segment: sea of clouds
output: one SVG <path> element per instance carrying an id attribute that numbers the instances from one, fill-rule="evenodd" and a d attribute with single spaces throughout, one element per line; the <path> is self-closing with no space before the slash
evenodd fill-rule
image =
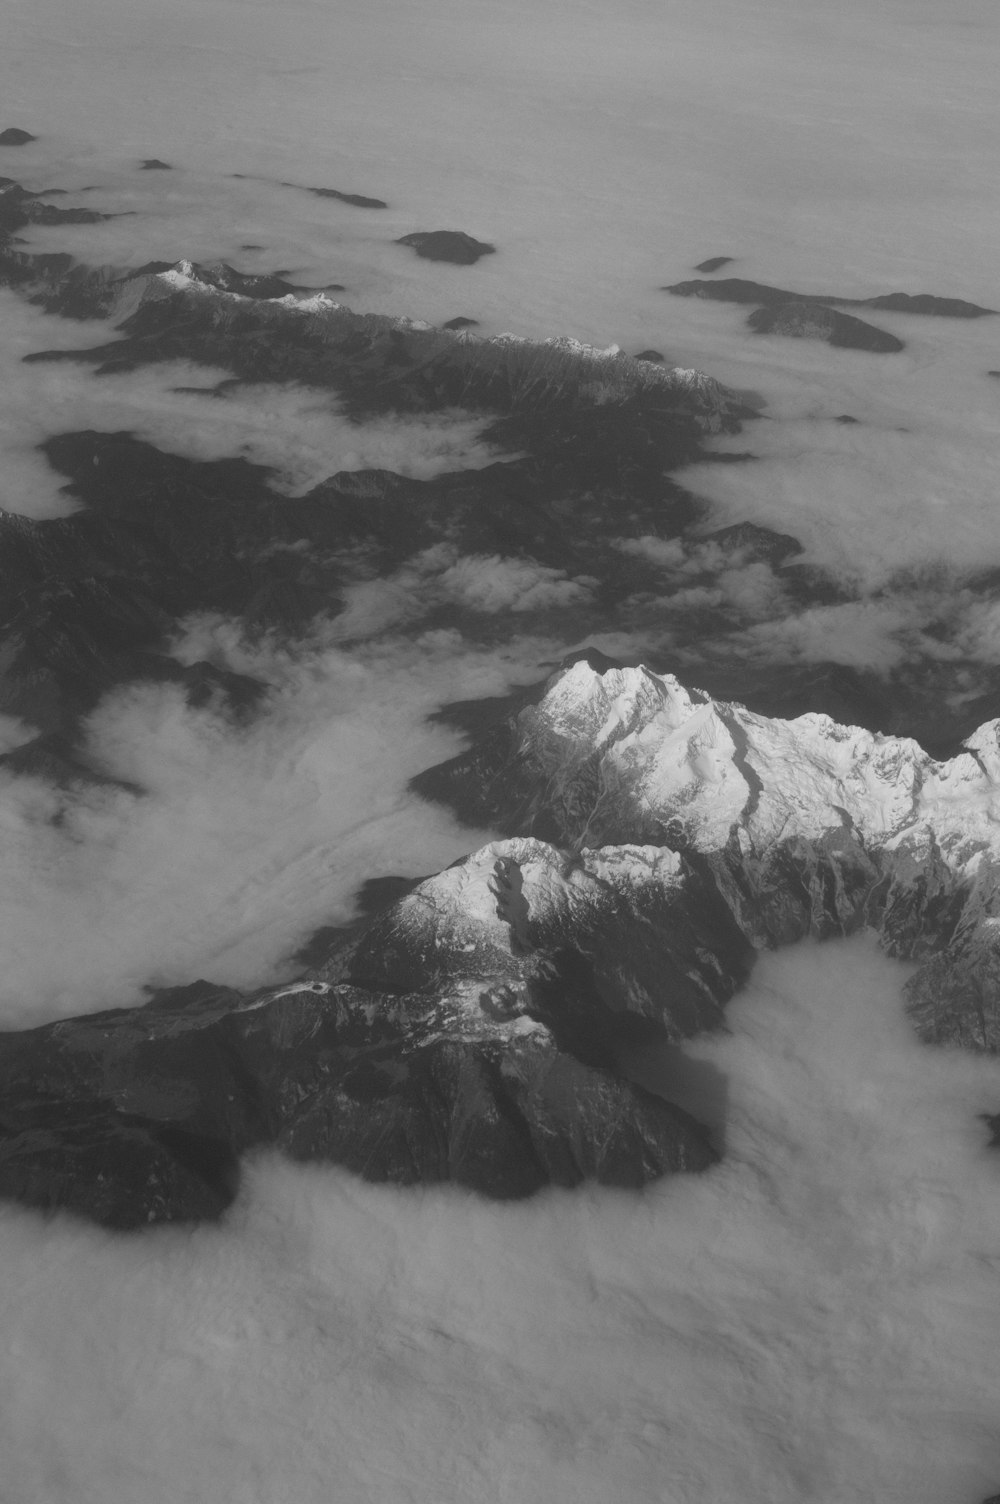
<path id="1" fill-rule="evenodd" d="M 687 1046 L 687 1054 L 726 1079 L 726 1159 L 705 1176 L 673 1178 L 640 1194 L 589 1189 L 543 1193 L 525 1205 L 494 1205 L 455 1190 L 371 1188 L 338 1171 L 292 1166 L 268 1155 L 252 1163 L 239 1201 L 221 1226 L 113 1236 L 61 1217 L 48 1224 L 17 1207 L 0 1209 L 4 1343 L 0 1366 L 1 1497 L 15 1504 L 199 1504 L 210 1499 L 307 1504 L 445 1504 L 699 1504 L 843 1501 L 848 1504 L 978 1504 L 1000 1474 L 996 1417 L 1000 1172 L 974 1114 L 996 1108 L 995 1063 L 919 1046 L 900 1012 L 903 969 L 859 940 L 790 950 L 762 962 L 750 987 L 729 1008 L 730 1034 Z M 639 1062 L 654 1085 L 660 1061 Z"/>
<path id="2" fill-rule="evenodd" d="M 5 1504 L 203 1504 L 207 1500 L 364 1504 L 650 1504 L 972 1504 L 1000 1486 L 994 1400 L 1000 1386 L 1000 1185 L 976 1113 L 1000 1109 L 996 1066 L 917 1047 L 901 1013 L 902 972 L 861 942 L 769 957 L 730 1012 L 731 1035 L 688 1047 L 704 1068 L 689 1107 L 724 1117 L 726 1158 L 711 1174 L 633 1195 L 585 1190 L 503 1208 L 443 1190 L 395 1192 L 264 1156 L 223 1225 L 114 1238 L 68 1219 L 0 1209 L 0 1499 Z M 818 293 L 932 292 L 997 306 L 995 174 L 1000 27 L 987 0 L 845 0 L 628 0 L 613 9 L 585 0 L 292 0 L 180 0 L 174 4 L 2 0 L 1 120 L 37 133 L 0 171 L 124 216 L 100 225 L 30 231 L 30 244 L 98 262 L 225 258 L 245 271 L 282 269 L 306 286 L 344 283 L 349 306 L 438 322 L 465 313 L 487 334 L 565 335 L 664 355 L 764 397 L 763 418 L 718 451 L 753 448 L 754 463 L 702 465 L 682 478 L 712 505 L 714 526 L 749 519 L 800 537 L 807 555 L 867 592 L 863 602 L 755 627 L 773 656 L 830 658 L 890 672 L 945 597 L 960 611 L 962 572 L 1000 564 L 996 517 L 1000 347 L 994 324 L 872 315 L 908 345 L 887 358 L 751 334 L 742 307 L 675 298 L 660 290 L 712 254 L 737 256 L 733 274 Z M 242 642 L 227 622 L 190 621 L 174 650 L 259 675 L 271 686 L 261 717 L 247 726 L 158 685 L 117 692 L 87 722 L 87 752 L 99 768 L 146 791 L 99 788 L 70 798 L 29 777 L 0 782 L 0 1008 L 9 1027 L 140 999 L 146 986 L 209 978 L 247 987 L 283 976 L 313 927 L 348 920 L 365 877 L 432 872 L 488 838 L 407 793 L 408 777 L 460 749 L 458 735 L 425 719 L 445 701 L 497 694 L 537 678 L 570 643 L 534 636 L 494 649 L 419 625 L 425 602 L 456 602 L 489 616 L 586 603 L 593 582 L 525 561 L 437 551 L 348 590 L 345 612 L 297 649 Z M 211 399 L 173 391 L 216 376 L 181 364 L 114 378 L 69 365 L 21 365 L 30 350 L 98 343 L 109 330 L 51 318 L 1 294 L 0 505 L 41 517 L 74 507 L 34 445 L 67 428 L 127 429 L 172 451 L 206 459 L 235 452 L 274 468 L 277 488 L 298 493 L 335 470 L 382 466 L 421 478 L 493 458 L 467 414 L 352 426 L 320 392 L 269 388 Z M 436 227 L 462 229 L 499 247 L 472 269 L 422 262 L 393 238 Z M 964 628 L 970 653 L 1000 662 L 997 610 L 970 597 Z M 751 568 L 714 585 L 766 615 L 769 579 Z M 391 207 L 367 212 L 303 192 L 309 185 L 379 196 Z M 690 559 L 660 545 L 665 592 L 678 596 Z M 628 1068 L 675 1091 L 677 1060 L 649 1058 Z M 0 745 L 16 746 L 31 730 L 5 720 Z M 135 171 L 151 155 L 173 162 L 174 173 Z"/>

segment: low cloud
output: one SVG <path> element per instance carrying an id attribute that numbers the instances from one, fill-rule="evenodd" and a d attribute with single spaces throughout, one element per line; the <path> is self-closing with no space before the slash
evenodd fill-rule
<path id="1" fill-rule="evenodd" d="M 565 571 L 545 566 L 533 560 L 493 556 L 463 556 L 439 575 L 437 586 L 444 596 L 472 609 L 492 614 L 504 611 L 521 612 L 582 604 L 589 599 L 595 581 L 589 578 L 570 579 Z"/>
<path id="2" fill-rule="evenodd" d="M 687 556 L 685 545 L 679 538 L 664 539 L 653 535 L 643 535 L 636 538 L 620 538 L 611 540 L 613 546 L 621 552 L 647 560 L 668 570 L 679 570 L 683 565 Z"/>
<path id="3" fill-rule="evenodd" d="M 7 897 L 0 913 L 0 941 L 5 961 L 0 983 L 0 1017 L 9 1025 L 138 1001 L 144 984 L 180 983 L 198 976 L 249 988 L 287 973 L 288 956 L 317 925 L 349 919 L 357 886 L 368 876 L 433 872 L 489 838 L 491 832 L 464 829 L 446 811 L 407 794 L 409 777 L 460 750 L 460 737 L 425 720 L 443 701 L 503 693 L 513 681 L 537 679 L 544 644 L 486 653 L 468 647 L 457 632 L 429 633 L 349 653 L 319 641 L 295 657 L 276 648 L 246 646 L 227 623 L 203 620 L 177 651 L 190 660 L 208 657 L 273 684 L 264 712 L 249 726 L 236 725 L 220 710 L 192 710 L 174 685 L 132 685 L 108 697 L 86 723 L 88 756 L 106 773 L 149 791 L 140 797 L 115 788 L 89 788 L 67 795 L 33 778 L 0 774 L 0 883 Z"/>
<path id="4" fill-rule="evenodd" d="M 955 636 L 955 646 L 972 658 L 988 665 L 1000 665 L 1000 603 L 990 600 L 977 600 L 968 604 Z"/>
<path id="5" fill-rule="evenodd" d="M 485 615 L 549 610 L 582 605 L 589 601 L 597 581 L 588 576 L 571 577 L 563 570 L 546 566 L 533 559 L 482 555 L 461 555 L 449 544 L 438 544 L 417 554 L 389 576 L 357 582 L 344 590 L 345 607 L 332 626 L 337 640 L 350 641 L 416 621 L 442 604 L 454 604 Z"/>
<path id="6" fill-rule="evenodd" d="M 4 377 L 5 401 L 0 423 L 0 443 L 4 456 L 0 504 L 8 510 L 38 517 L 66 514 L 75 505 L 60 492 L 66 480 L 50 468 L 36 446 L 52 434 L 93 428 L 106 432 L 125 430 L 172 453 L 199 460 L 239 457 L 274 469 L 274 488 L 299 495 L 337 471 L 382 468 L 423 481 L 448 471 L 482 467 L 496 461 L 498 452 L 478 440 L 484 421 L 458 409 L 413 416 L 387 414 L 358 425 L 346 418 L 331 393 L 298 385 L 261 384 L 232 387 L 217 397 L 210 390 L 232 372 L 177 361 L 115 375 L 96 377 L 92 366 L 60 362 L 23 365 L 23 355 L 47 348 L 86 348 L 116 337 L 111 325 L 75 322 L 44 314 L 8 291 L 0 290 L 4 345 L 0 353 L 0 377 Z"/>
<path id="7" fill-rule="evenodd" d="M 991 321 L 910 320 L 899 321 L 894 330 L 914 345 L 895 362 L 844 359 L 844 369 L 825 363 L 818 373 L 815 354 L 788 339 L 760 354 L 770 366 L 766 387 L 773 421 L 749 424 L 741 435 L 712 443 L 721 450 L 753 450 L 753 464 L 700 465 L 677 476 L 711 504 L 715 526 L 751 521 L 795 536 L 805 548 L 804 558 L 870 590 L 881 588 L 901 569 L 943 565 L 957 574 L 1000 564 L 1000 536 L 996 523 L 996 384 L 985 377 L 996 341 Z M 858 418 L 854 424 L 838 424 L 834 415 L 845 412 Z"/>
<path id="8" fill-rule="evenodd" d="M 753 559 L 751 548 L 725 547 L 711 540 L 671 538 L 663 539 L 654 535 L 644 535 L 637 538 L 616 538 L 612 546 L 620 552 L 645 561 L 661 571 L 672 587 L 667 595 L 648 592 L 632 597 L 634 603 L 668 612 L 709 609 L 724 609 L 751 620 L 775 614 L 786 608 L 782 582 L 769 562 Z"/>
<path id="9" fill-rule="evenodd" d="M 763 956 L 752 984 L 728 1009 L 729 1033 L 686 1045 L 685 1054 L 726 1077 L 727 1158 L 704 1176 L 676 1176 L 638 1195 L 594 1189 L 543 1193 L 520 1205 L 488 1203 L 460 1190 L 366 1186 L 343 1172 L 263 1156 L 252 1165 L 240 1199 L 223 1225 L 115 1238 L 69 1219 L 0 1208 L 0 1257 L 10 1289 L 0 1367 L 4 1485 L 12 1499 L 85 1504 L 126 1496 L 143 1504 L 256 1497 L 312 1504 L 346 1501 L 494 1500 L 499 1477 L 511 1499 L 640 1504 L 653 1500 L 905 1499 L 911 1504 L 983 1498 L 1000 1481 L 996 1250 L 1000 1244 L 1000 1176 L 975 1113 L 997 1110 L 995 1062 L 919 1045 L 901 1013 L 902 968 L 856 940 Z M 653 1089 L 661 1080 L 661 1062 L 647 1051 L 643 1066 Z"/>
<path id="10" fill-rule="evenodd" d="M 886 674 L 912 655 L 915 644 L 907 635 L 914 627 L 914 613 L 903 603 L 890 600 L 860 601 L 809 609 L 779 620 L 768 621 L 749 628 L 741 644 L 742 650 L 769 659 L 818 663 L 829 662 Z"/>

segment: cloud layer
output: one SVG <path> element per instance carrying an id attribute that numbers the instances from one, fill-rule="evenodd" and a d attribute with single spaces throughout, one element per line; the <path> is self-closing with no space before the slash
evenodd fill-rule
<path id="1" fill-rule="evenodd" d="M 5 335 L 0 364 L 7 396 L 0 422 L 0 443 L 4 456 L 0 503 L 5 509 L 36 517 L 64 515 L 74 506 L 60 491 L 64 482 L 36 450 L 41 441 L 54 433 L 91 429 L 132 432 L 135 437 L 191 459 L 213 460 L 237 456 L 274 469 L 274 488 L 298 496 L 337 471 L 383 468 L 423 481 L 446 471 L 476 468 L 496 461 L 496 451 L 477 440 L 483 421 L 457 410 L 410 417 L 388 414 L 360 425 L 346 419 L 329 393 L 293 385 L 236 387 L 214 397 L 211 389 L 232 373 L 180 361 L 96 379 L 90 368 L 64 364 L 22 364 L 24 355 L 46 348 L 83 348 L 115 338 L 111 325 L 75 322 L 46 315 L 0 288 L 0 319 Z"/>
<path id="2" fill-rule="evenodd" d="M 317 926 L 352 918 L 354 895 L 364 878 L 392 873 L 416 876 L 437 870 L 490 836 L 458 827 L 446 812 L 406 794 L 407 779 L 460 747 L 458 736 L 424 719 L 446 699 L 503 693 L 513 681 L 538 677 L 539 643 L 492 654 L 466 646 L 456 632 L 419 635 L 348 654 L 318 641 L 295 657 L 267 647 L 247 648 L 225 624 L 203 622 L 178 650 L 195 659 L 209 655 L 273 685 L 264 713 L 250 727 L 232 722 L 220 709 L 192 710 L 174 685 L 134 685 L 107 699 L 87 724 L 87 754 L 103 772 L 147 790 L 141 797 L 105 786 L 61 792 L 34 778 L 0 773 L 2 905 L 0 935 L 5 963 L 0 992 L 0 1016 L 8 1026 L 140 1000 L 142 986 L 187 982 L 199 976 L 247 988 L 288 973 L 290 955 Z"/>
<path id="3" fill-rule="evenodd" d="M 40 140 L 17 155 L 35 185 L 99 186 L 103 207 L 139 212 L 73 233 L 32 230 L 31 245 L 96 261 L 223 257 L 249 270 L 288 266 L 302 283 L 345 282 L 352 306 L 428 319 L 474 316 L 484 329 L 648 348 L 767 397 L 767 417 L 718 451 L 754 448 L 756 464 L 699 466 L 686 480 L 710 505 L 705 528 L 748 520 L 792 533 L 859 600 L 802 606 L 760 561 L 734 564 L 644 533 L 617 554 L 638 573 L 620 613 L 601 620 L 591 572 L 495 550 L 416 556 L 384 579 L 357 579 L 333 627 L 294 656 L 241 644 L 225 622 L 192 623 L 178 653 L 260 673 L 274 688 L 253 726 L 187 707 L 172 688 L 129 689 L 100 706 L 86 729 L 93 758 L 149 790 L 59 793 L 33 779 L 0 774 L 3 1021 L 17 1024 L 135 999 L 148 981 L 267 981 L 314 925 L 346 918 L 365 875 L 434 870 L 483 838 L 405 795 L 407 777 L 458 747 L 423 717 L 445 700 L 499 693 L 580 637 L 627 654 L 650 643 L 682 660 L 714 612 L 718 653 L 743 684 L 747 665 L 835 661 L 891 674 L 937 662 L 949 694 L 979 692 L 964 663 L 1000 663 L 1000 632 L 989 590 L 969 591 L 967 573 L 997 564 L 995 328 L 882 319 L 908 346 L 887 362 L 747 332 L 742 311 L 670 299 L 656 290 L 708 254 L 734 254 L 742 276 L 863 296 L 892 285 L 995 304 L 996 27 L 985 0 L 838 6 L 767 0 L 749 16 L 745 0 L 633 1 L 582 17 L 574 5 L 364 0 L 282 10 L 221 0 L 178 0 L 169 7 L 37 0 L 5 27 L 0 95 Z M 753 1500 L 977 1500 L 1000 1487 L 996 1433 L 998 1180 L 974 1114 L 999 1108 L 994 1064 L 919 1050 L 900 1017 L 898 971 L 860 946 L 765 958 L 755 986 L 731 1011 L 732 1034 L 694 1050 L 728 1085 L 727 1161 L 709 1176 L 635 1197 L 587 1192 L 504 1209 L 437 1192 L 401 1194 L 264 1159 L 225 1226 L 124 1240 L 0 1207 L 6 1302 L 0 1363 L 0 1488 L 21 1504 L 175 1504 L 221 1498 L 461 1504 Z M 290 490 L 334 469 L 384 464 L 420 476 L 485 458 L 464 419 L 350 430 L 308 392 L 271 389 L 219 399 L 169 392 L 213 374 L 179 367 L 118 379 L 19 363 L 29 349 L 94 343 L 101 331 L 57 326 L 3 294 L 3 504 L 42 516 L 71 507 L 33 445 L 46 434 L 78 426 L 126 427 L 191 455 L 237 450 L 276 467 Z M 499 253 L 461 272 L 415 259 L 394 237 L 440 223 L 495 241 Z M 423 618 L 465 609 L 484 632 L 564 609 L 567 627 L 493 652 Z M 375 194 L 392 202 L 380 216 L 226 173 L 245 172 Z M 131 164 L 155 153 L 177 170 L 137 176 Z M 4 719 L 0 747 L 31 734 Z M 632 1062 L 655 1083 L 661 1062 Z"/>
<path id="4" fill-rule="evenodd" d="M 59 1217 L 46 1228 L 22 1210 L 0 1209 L 0 1245 L 11 1301 L 0 1368 L 4 1480 L 12 1498 L 58 1504 L 101 1504 L 112 1493 L 146 1504 L 222 1497 L 294 1497 L 296 1504 L 327 1504 L 332 1483 L 344 1504 L 442 1499 L 491 1504 L 499 1495 L 567 1504 L 739 1498 L 798 1504 L 804 1496 L 928 1504 L 984 1497 L 1000 1476 L 994 1398 L 1000 1378 L 996 1318 L 997 1173 L 973 1113 L 997 1108 L 991 1062 L 917 1046 L 900 1011 L 901 969 L 860 941 L 799 949 L 763 959 L 751 988 L 730 1008 L 730 1034 L 688 1048 L 725 1080 L 729 1101 L 726 1161 L 703 1176 L 675 1178 L 645 1193 L 547 1193 L 514 1207 L 438 1190 L 407 1192 L 362 1185 L 337 1172 L 259 1160 L 227 1225 L 114 1239 Z M 659 1062 L 646 1057 L 640 1067 L 655 1085 Z"/>

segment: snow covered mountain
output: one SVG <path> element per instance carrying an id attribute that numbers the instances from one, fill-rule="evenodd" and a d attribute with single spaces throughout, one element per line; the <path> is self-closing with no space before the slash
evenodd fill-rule
<path id="1" fill-rule="evenodd" d="M 847 933 L 863 925 L 875 928 L 889 954 L 923 962 L 909 985 L 912 1013 L 922 1036 L 992 1050 L 1000 1043 L 997 985 L 1000 721 L 984 723 L 950 761 L 936 762 L 915 742 L 838 724 L 824 714 L 807 714 L 790 721 L 765 718 L 640 667 L 619 668 L 582 658 L 552 680 L 540 702 L 526 707 L 483 746 L 416 780 L 421 792 L 453 802 L 467 819 L 492 819 L 505 830 L 542 835 L 570 847 L 656 841 L 705 864 L 743 933 L 758 947 Z"/>
<path id="2" fill-rule="evenodd" d="M 234 1194 L 239 1154 L 259 1143 L 276 1143 L 294 1157 L 332 1159 L 374 1180 L 455 1180 L 496 1196 L 526 1195 L 543 1183 L 572 1184 L 587 1176 L 625 1185 L 710 1164 L 718 1153 L 707 1129 L 625 1077 L 620 1050 L 638 1037 L 677 1041 L 723 1025 L 723 1006 L 748 975 L 756 949 L 874 928 L 889 953 L 921 962 L 909 985 L 912 1016 L 925 1039 L 997 1049 L 997 785 L 1000 725 L 986 724 L 952 762 L 935 763 L 915 743 L 838 725 L 823 714 L 775 721 L 684 687 L 673 677 L 579 659 L 551 678 L 543 694 L 466 755 L 420 778 L 420 788 L 518 831 L 415 886 L 293 984 L 245 995 L 203 984 L 164 993 L 145 1009 L 105 1013 L 2 1037 L 0 1075 L 6 1105 L 0 1188 L 31 1203 L 68 1204 L 113 1225 L 213 1214 Z"/>
<path id="3" fill-rule="evenodd" d="M 494 724 L 480 705 L 471 750 L 416 777 L 413 789 L 506 838 L 486 845 L 333 940 L 293 982 L 246 993 L 204 982 L 158 992 L 153 1003 L 0 1035 L 0 1192 L 40 1205 L 68 1205 L 112 1226 L 217 1214 L 234 1195 L 242 1153 L 272 1143 L 296 1157 L 333 1160 L 377 1181 L 455 1181 L 504 1198 L 589 1177 L 626 1186 L 712 1163 L 719 1147 L 708 1128 L 630 1079 L 622 1063 L 636 1038 L 676 1042 L 719 1026 L 760 948 L 873 928 L 890 954 L 920 963 L 908 986 L 912 1015 L 923 1038 L 994 1051 L 1000 1042 L 996 811 L 1000 721 L 982 724 L 949 761 L 936 761 L 918 742 L 807 713 L 788 720 L 760 712 L 775 703 L 829 703 L 841 679 L 783 683 L 780 663 L 744 674 L 759 711 L 595 653 L 576 657 Z M 113 341 L 28 353 L 28 364 L 64 362 L 114 376 L 176 361 L 228 373 L 212 387 L 180 388 L 208 402 L 246 384 L 297 384 L 334 393 L 350 419 L 457 409 L 486 417 L 497 462 L 420 481 L 378 468 L 336 472 L 300 496 L 280 493 L 263 465 L 171 455 L 125 431 L 56 433 L 43 446 L 81 508 L 66 518 L 2 517 L 5 643 L 0 708 L 26 723 L 26 739 L 0 758 L 6 771 L 67 789 L 115 784 L 79 731 L 107 691 L 139 680 L 178 683 L 191 705 L 214 702 L 236 723 L 254 716 L 268 686 L 220 660 L 180 661 L 174 635 L 194 613 L 215 613 L 291 645 L 330 619 L 361 640 L 397 609 L 404 620 L 489 643 L 533 631 L 572 642 L 593 625 L 692 617 L 682 659 L 716 666 L 747 619 L 851 599 L 822 569 L 796 563 L 797 539 L 748 522 L 707 532 L 697 502 L 668 479 L 670 470 L 703 458 L 705 435 L 736 431 L 749 409 L 710 377 L 567 339 L 490 338 L 352 309 L 284 278 L 188 261 L 117 272 L 21 249 L 16 229 L 102 220 L 99 210 L 64 210 L 10 182 L 0 185 L 0 281 L 51 312 L 114 323 Z M 858 680 L 840 696 L 880 724 L 909 717 L 905 694 L 887 711 Z M 955 745 L 959 726 L 929 706 L 922 676 L 921 714 L 937 742 Z M 958 696 L 968 718 L 976 686 Z"/>
<path id="4" fill-rule="evenodd" d="M 3 42 L 0 190 L 0 1255 L 4 1276 L 0 1495 L 29 1504 L 287 1499 L 309 1504 L 652 1504 L 999 1504 L 1000 1077 L 995 1046 L 995 718 L 1000 716 L 996 220 L 996 7 L 722 0 L 598 7 L 358 0 L 311 6 L 40 1 L 12 8 Z"/>

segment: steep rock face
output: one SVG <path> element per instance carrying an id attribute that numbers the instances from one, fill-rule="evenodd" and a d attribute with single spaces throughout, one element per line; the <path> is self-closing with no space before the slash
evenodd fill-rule
<path id="1" fill-rule="evenodd" d="M 496 995 L 486 1007 L 504 1013 L 520 998 L 533 1015 L 542 1018 L 579 1052 L 600 1055 L 616 1026 L 627 1013 L 656 1020 L 668 1038 L 682 1038 L 721 1023 L 720 1006 L 747 976 L 751 951 L 714 889 L 675 852 L 655 847 L 620 846 L 569 854 L 537 840 L 514 839 L 483 848 L 465 861 L 425 881 L 372 924 L 350 956 L 348 975 L 357 984 L 387 990 L 422 991 L 437 984 L 444 957 L 450 976 Z M 574 994 L 571 1008 L 564 1007 L 566 988 Z"/>
<path id="2" fill-rule="evenodd" d="M 809 714 L 790 721 L 767 719 L 640 668 L 594 667 L 584 657 L 553 678 L 543 696 L 490 736 L 487 744 L 414 780 L 419 792 L 451 802 L 466 818 L 488 818 L 510 833 L 530 832 L 571 848 L 648 841 L 702 860 L 743 933 L 759 945 L 778 945 L 808 935 L 841 935 L 864 924 L 876 928 L 890 954 L 925 962 L 909 985 L 913 1017 L 922 1035 L 995 1050 L 1000 1036 L 1000 722 L 986 723 L 948 762 L 935 762 L 915 742 L 839 725 L 824 714 Z"/>

